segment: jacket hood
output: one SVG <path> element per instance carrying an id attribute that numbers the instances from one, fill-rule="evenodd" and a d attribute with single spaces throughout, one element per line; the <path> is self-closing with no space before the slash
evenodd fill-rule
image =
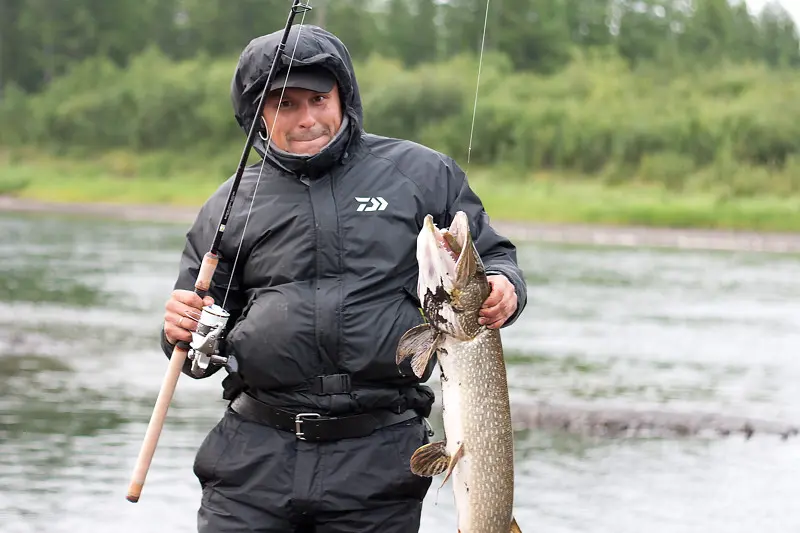
<path id="1" fill-rule="evenodd" d="M 349 128 L 349 136 L 352 140 L 359 135 L 363 128 L 363 110 L 358 86 L 351 57 L 343 42 L 328 31 L 314 25 L 293 25 L 290 30 L 284 51 L 276 67 L 276 73 L 289 66 L 291 58 L 291 68 L 302 66 L 317 65 L 326 68 L 332 72 L 336 78 L 345 115 L 350 119 L 342 124 Z M 247 133 L 255 117 L 258 99 L 261 94 L 283 32 L 283 28 L 277 31 L 251 40 L 240 55 L 232 81 L 231 94 L 235 118 L 242 129 Z M 257 135 L 254 142 L 254 148 L 262 158 L 266 155 L 265 142 Z M 274 147 L 270 151 L 270 159 L 276 161 L 272 154 Z"/>

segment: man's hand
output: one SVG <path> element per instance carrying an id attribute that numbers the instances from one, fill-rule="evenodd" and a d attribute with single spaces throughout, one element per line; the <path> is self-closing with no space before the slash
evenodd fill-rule
<path id="1" fill-rule="evenodd" d="M 200 312 L 205 305 L 212 305 L 214 302 L 212 297 L 208 296 L 202 299 L 194 291 L 182 290 L 175 290 L 165 305 L 164 330 L 167 341 L 173 345 L 180 341 L 191 342 L 192 338 L 191 332 L 196 330 L 197 322 L 200 318 Z"/>
<path id="2" fill-rule="evenodd" d="M 483 324 L 492 329 L 500 328 L 516 310 L 518 304 L 516 292 L 512 283 L 504 275 L 490 275 L 487 277 L 491 287 L 491 291 L 484 303 L 480 311 L 479 323 Z"/>

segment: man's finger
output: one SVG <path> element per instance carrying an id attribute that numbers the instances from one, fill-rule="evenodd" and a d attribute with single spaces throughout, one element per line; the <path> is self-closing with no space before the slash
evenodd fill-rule
<path id="1" fill-rule="evenodd" d="M 200 320 L 201 312 L 198 308 L 192 307 L 183 303 L 172 300 L 170 300 L 166 306 L 165 321 L 176 324 L 179 317 L 189 317 L 195 320 Z"/>
<path id="2" fill-rule="evenodd" d="M 499 307 L 500 306 L 496 305 L 494 306 L 482 308 L 479 312 L 479 316 L 484 317 L 488 317 L 492 316 L 498 312 Z"/>
<path id="3" fill-rule="evenodd" d="M 179 341 L 191 342 L 192 338 L 191 332 L 183 328 L 183 322 L 180 328 L 176 323 L 169 322 L 165 322 L 164 328 L 164 332 L 167 339 L 172 345 Z M 184 324 L 188 319 L 189 318 L 184 318 Z"/>
<path id="4" fill-rule="evenodd" d="M 499 306 L 495 305 L 495 306 L 483 308 L 479 311 L 479 316 L 483 318 L 483 319 L 492 318 L 499 312 Z"/>
<path id="5" fill-rule="evenodd" d="M 513 299 L 506 299 L 500 304 L 491 308 L 483 310 L 480 313 L 479 323 L 484 324 L 491 324 L 500 319 L 502 319 L 504 323 L 513 313 L 515 308 L 514 305 Z"/>
<path id="6" fill-rule="evenodd" d="M 191 310 L 186 312 L 183 316 L 179 316 L 177 320 L 176 325 L 181 328 L 191 331 L 196 331 L 198 322 L 201 315 L 195 311 Z"/>
<path id="7" fill-rule="evenodd" d="M 497 329 L 501 327 L 506 322 L 507 318 L 504 317 L 497 320 L 486 325 L 487 328 L 492 329 Z"/>
<path id="8" fill-rule="evenodd" d="M 487 316 L 487 313 L 493 313 L 499 308 L 511 306 L 507 303 L 512 300 L 516 294 L 512 293 L 507 294 L 500 291 L 497 296 L 491 295 L 484 303 L 480 311 L 481 316 Z"/>
<path id="9" fill-rule="evenodd" d="M 482 304 L 482 308 L 484 309 L 493 307 L 497 305 L 501 302 L 503 297 L 503 292 L 497 291 L 491 293 Z"/>
<path id="10" fill-rule="evenodd" d="M 168 340 L 173 344 L 179 341 L 192 342 L 192 333 L 197 327 L 197 322 L 200 318 L 202 307 L 214 304 L 214 299 L 210 296 L 201 297 L 193 291 L 181 290 L 174 290 L 166 305 L 166 311 L 164 319 L 164 332 Z"/>
<path id="11" fill-rule="evenodd" d="M 485 313 L 481 313 L 481 317 L 479 319 L 479 323 L 484 324 L 490 324 L 500 319 L 505 317 L 506 313 L 503 307 L 498 306 L 489 310 Z"/>
<path id="12" fill-rule="evenodd" d="M 191 331 L 189 331 L 183 327 L 175 324 L 167 323 L 165 326 L 164 331 L 168 338 L 174 341 L 176 339 L 187 341 L 192 341 L 192 336 Z M 189 319 L 185 319 L 184 322 Z"/>
<path id="13" fill-rule="evenodd" d="M 183 306 L 184 313 L 168 312 L 165 316 L 165 322 L 164 327 L 165 333 L 169 339 L 173 340 L 177 338 L 188 342 L 192 340 L 191 332 L 196 331 L 197 327 L 197 322 L 200 317 L 200 313 L 196 310 L 187 306 Z"/>
<path id="14" fill-rule="evenodd" d="M 173 293 L 173 300 L 176 300 L 184 304 L 197 309 L 201 309 L 204 305 L 204 301 L 199 295 L 192 291 L 180 290 L 174 290 Z"/>
<path id="15" fill-rule="evenodd" d="M 503 300 L 505 293 L 502 288 L 495 284 L 492 290 L 483 303 L 481 308 L 490 308 L 498 305 Z"/>

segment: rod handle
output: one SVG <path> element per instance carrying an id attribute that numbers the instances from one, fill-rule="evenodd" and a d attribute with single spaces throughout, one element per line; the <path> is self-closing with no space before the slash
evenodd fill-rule
<path id="1" fill-rule="evenodd" d="M 219 259 L 218 255 L 208 252 L 204 256 L 195 283 L 195 292 L 202 297 L 206 295 L 210 287 L 212 278 L 218 265 Z"/>
<path id="2" fill-rule="evenodd" d="M 185 362 L 188 355 L 188 343 L 178 342 L 173 350 L 145 435 L 131 478 L 126 499 L 130 502 L 135 503 L 139 501 L 150 465 L 165 422 L 166 416 Z M 202 297 L 208 292 L 212 278 L 217 267 L 219 259 L 215 253 L 207 252 L 204 256 L 195 284 L 195 292 Z"/>
<path id="3" fill-rule="evenodd" d="M 179 377 L 188 354 L 186 349 L 176 346 L 173 351 L 158 395 L 132 475 L 126 499 L 130 502 L 135 503 L 139 501 L 145 481 L 164 423 Z"/>

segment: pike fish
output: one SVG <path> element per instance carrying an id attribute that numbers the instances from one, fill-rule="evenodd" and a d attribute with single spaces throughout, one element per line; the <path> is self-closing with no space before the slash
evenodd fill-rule
<path id="1" fill-rule="evenodd" d="M 479 310 L 491 291 L 484 266 L 473 242 L 466 213 L 459 211 L 448 229 L 436 228 L 431 215 L 427 215 L 417 239 L 417 259 L 419 267 L 418 294 L 426 322 L 405 332 L 399 343 L 396 360 L 398 365 L 410 358 L 413 371 L 420 378 L 435 354 L 441 371 L 444 436 L 442 441 L 432 442 L 417 449 L 410 460 L 411 471 L 417 475 L 430 477 L 446 473 L 441 485 L 452 479 L 459 533 L 521 533 L 513 516 L 514 478 L 513 439 L 506 371 L 500 332 L 478 324 Z"/>

